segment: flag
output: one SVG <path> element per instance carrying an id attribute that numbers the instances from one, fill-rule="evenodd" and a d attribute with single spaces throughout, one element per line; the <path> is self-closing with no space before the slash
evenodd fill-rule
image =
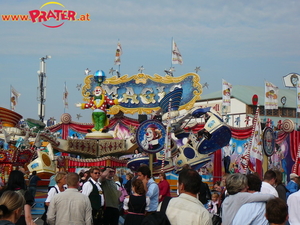
<path id="1" fill-rule="evenodd" d="M 273 84 L 269 82 L 265 81 L 265 109 L 278 109 L 278 87 Z"/>
<path id="2" fill-rule="evenodd" d="M 11 96 L 10 100 L 11 106 L 11 110 L 15 111 L 16 106 L 18 101 L 18 97 L 19 98 L 21 94 L 20 93 L 15 90 L 17 89 L 14 89 L 11 85 Z"/>
<path id="3" fill-rule="evenodd" d="M 66 84 L 66 81 L 65 83 L 63 95 L 63 99 L 64 107 L 66 110 L 68 107 L 68 92 Z"/>
<path id="4" fill-rule="evenodd" d="M 232 85 L 223 79 L 222 80 L 222 105 L 225 106 L 230 106 L 231 100 L 231 95 Z"/>
<path id="5" fill-rule="evenodd" d="M 297 112 L 300 112 L 300 83 L 298 80 L 297 85 L 297 91 L 296 89 L 297 97 L 296 96 L 297 99 Z"/>
<path id="6" fill-rule="evenodd" d="M 173 39 L 172 48 L 172 64 L 183 64 L 183 60 L 178 48 L 174 40 Z"/>
<path id="7" fill-rule="evenodd" d="M 263 159 L 262 147 L 261 134 L 262 134 L 261 127 L 261 123 L 259 113 L 259 107 L 257 107 L 255 115 L 253 121 L 253 126 L 252 131 L 249 142 L 247 143 L 245 147 L 245 151 L 242 156 L 241 159 L 241 166 L 243 170 L 243 173 L 246 174 L 248 168 L 250 169 L 251 162 L 250 161 L 250 157 L 254 158 L 256 161 L 257 166 L 260 160 L 260 163 Z M 255 170 L 257 171 L 255 172 L 261 172 L 259 171 Z"/>
<path id="8" fill-rule="evenodd" d="M 114 63 L 116 65 L 120 65 L 121 63 L 120 57 L 122 54 L 122 48 L 120 42 L 118 42 L 116 52 Z"/>
<path id="9" fill-rule="evenodd" d="M 254 119 L 255 124 L 252 125 L 255 126 L 254 131 L 254 133 L 252 139 L 252 145 L 250 151 L 250 157 L 252 157 L 256 159 L 262 161 L 263 159 L 262 146 L 261 135 L 262 137 L 261 123 L 259 115 L 259 111 L 258 110 L 256 120 Z"/>

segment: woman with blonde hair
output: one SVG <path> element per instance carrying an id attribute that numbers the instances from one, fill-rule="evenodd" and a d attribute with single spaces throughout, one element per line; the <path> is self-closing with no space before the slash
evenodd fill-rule
<path id="1" fill-rule="evenodd" d="M 55 177 L 56 184 L 55 186 L 50 188 L 48 192 L 48 195 L 44 205 L 45 207 L 45 211 L 41 219 L 44 220 L 44 225 L 47 225 L 46 220 L 47 222 L 47 218 L 46 216 L 48 208 L 49 205 L 52 198 L 57 194 L 64 191 L 65 189 L 64 185 L 66 184 L 66 172 L 57 172 L 56 176 Z"/>
<path id="2" fill-rule="evenodd" d="M 3 192 L 10 191 L 14 191 L 24 196 L 26 202 L 23 208 L 25 210 L 23 210 L 21 215 L 16 223 L 18 225 L 31 225 L 35 224 L 32 220 L 31 209 L 34 203 L 34 198 L 29 191 L 28 192 L 26 186 L 25 182 L 24 175 L 21 171 L 17 170 L 15 170 L 10 173 L 8 181 L 6 190 Z"/>
<path id="3" fill-rule="evenodd" d="M 133 175 L 132 173 L 127 173 L 126 175 L 126 179 L 127 181 L 125 185 L 124 186 L 129 196 L 131 193 L 131 186 Z"/>
<path id="4" fill-rule="evenodd" d="M 0 199 L 0 225 L 13 225 L 17 222 L 20 217 L 23 210 L 23 208 L 26 202 L 23 196 L 20 194 L 16 192 L 12 191 L 8 191 L 4 192 Z"/>

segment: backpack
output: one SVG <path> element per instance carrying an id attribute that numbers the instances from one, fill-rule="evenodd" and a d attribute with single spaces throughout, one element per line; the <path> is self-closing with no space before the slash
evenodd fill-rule
<path id="1" fill-rule="evenodd" d="M 45 210 L 41 217 L 41 218 L 44 222 L 44 225 L 47 224 L 47 215 L 48 207 L 44 202 L 44 206 Z M 49 189 L 50 192 L 50 189 L 55 188 L 56 194 L 58 194 L 59 193 L 56 187 L 54 186 Z"/>
<path id="2" fill-rule="evenodd" d="M 159 212 L 155 212 L 145 217 L 142 222 L 141 225 L 170 225 L 170 223 L 168 219 L 166 214 L 165 213 L 169 202 L 172 197 L 166 196 L 163 201 L 161 205 L 160 211 Z"/>
<path id="3" fill-rule="evenodd" d="M 129 195 L 128 194 L 125 188 L 121 185 L 121 187 L 118 183 L 117 185 L 120 187 L 118 189 L 121 193 L 121 197 L 120 195 L 119 200 L 121 203 L 124 202 L 125 197 Z"/>

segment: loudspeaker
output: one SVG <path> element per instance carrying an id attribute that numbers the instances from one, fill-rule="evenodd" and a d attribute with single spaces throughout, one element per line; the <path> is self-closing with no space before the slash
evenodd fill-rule
<path id="1" fill-rule="evenodd" d="M 138 117 L 138 122 L 141 123 L 148 119 L 146 114 L 139 114 Z"/>

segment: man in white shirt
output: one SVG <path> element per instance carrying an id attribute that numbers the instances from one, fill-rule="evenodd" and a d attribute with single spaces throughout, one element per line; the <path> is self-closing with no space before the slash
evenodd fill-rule
<path id="1" fill-rule="evenodd" d="M 261 189 L 261 193 L 270 194 L 274 195 L 275 197 L 279 197 L 278 193 L 274 186 L 276 181 L 276 174 L 273 170 L 269 170 L 265 172 L 263 180 Z"/>
<path id="2" fill-rule="evenodd" d="M 289 221 L 290 225 L 299 225 L 300 223 L 300 213 L 299 209 L 300 203 L 300 190 L 290 195 L 289 196 L 287 200 L 288 209 L 289 215 Z"/>
<path id="3" fill-rule="evenodd" d="M 60 224 L 69 225 L 92 225 L 92 210 L 90 202 L 88 197 L 78 192 L 79 182 L 79 175 L 75 173 L 67 173 L 67 179 L 68 189 L 63 192 L 57 194 L 51 199 L 47 214 L 47 221 L 49 225 L 62 225 Z"/>
<path id="4" fill-rule="evenodd" d="M 197 195 L 199 193 L 201 184 L 201 178 L 199 174 L 195 171 L 191 169 L 185 169 L 180 172 L 178 180 L 179 186 L 178 185 L 179 193 L 179 197 L 171 199 L 166 210 L 166 214 L 168 218 L 171 225 L 181 225 L 185 224 L 192 225 L 199 225 L 197 224 L 206 225 L 212 225 L 212 220 L 207 209 L 205 209 L 202 203 L 198 200 Z M 158 211 L 160 211 L 161 203 L 158 207 Z"/>
<path id="5" fill-rule="evenodd" d="M 103 212 L 104 200 L 104 196 L 101 185 L 98 180 L 99 180 L 99 178 L 102 173 L 98 167 L 92 167 L 90 170 L 90 176 L 91 176 L 87 182 L 85 182 L 82 188 L 82 194 L 88 196 L 91 203 L 92 208 L 93 222 L 94 225 L 101 224 L 103 219 L 103 215 L 104 211 Z"/>

